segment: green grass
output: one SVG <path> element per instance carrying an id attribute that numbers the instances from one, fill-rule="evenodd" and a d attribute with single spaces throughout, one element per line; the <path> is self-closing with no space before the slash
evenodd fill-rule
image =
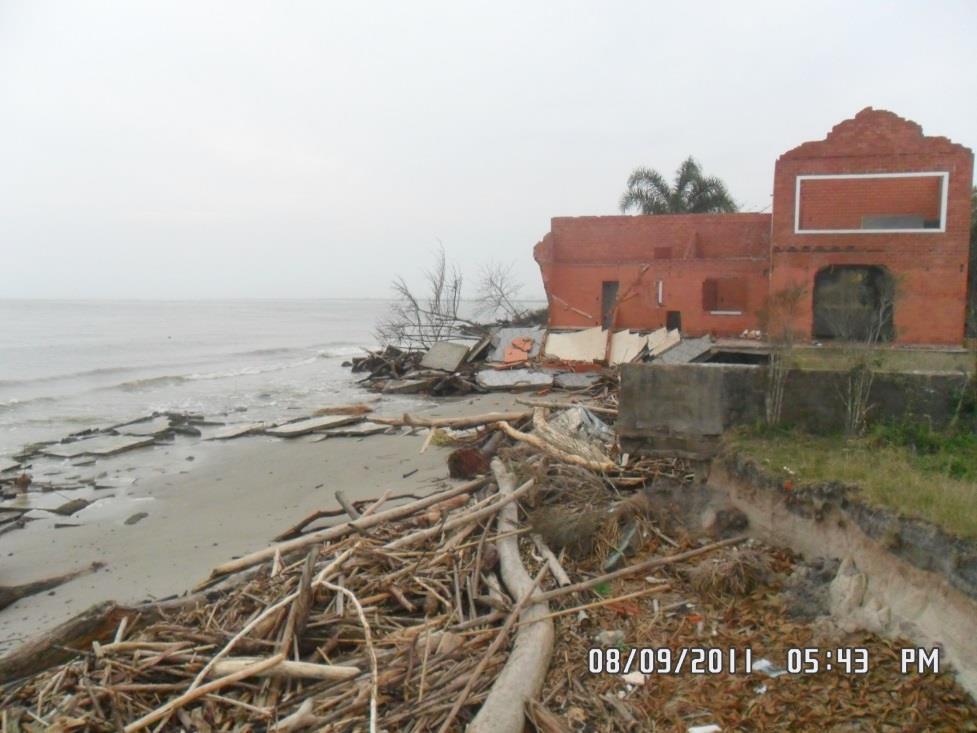
<path id="1" fill-rule="evenodd" d="M 918 349 L 880 346 L 871 350 L 878 356 L 878 370 L 888 372 L 922 371 L 927 372 L 964 372 L 969 373 L 974 371 L 974 354 L 960 350 Z M 793 356 L 799 368 L 810 370 L 825 370 L 844 369 L 848 367 L 853 353 L 850 348 L 828 344 L 820 347 L 798 345 L 793 348 Z"/>
<path id="2" fill-rule="evenodd" d="M 951 434 L 935 432 L 921 426 L 883 426 L 874 428 L 872 434 L 859 439 L 846 439 L 840 435 L 814 436 L 799 432 L 741 428 L 729 435 L 728 440 L 732 447 L 758 461 L 765 470 L 777 476 L 792 479 L 796 485 L 833 481 L 856 485 L 860 494 L 868 503 L 891 509 L 900 514 L 929 521 L 958 536 L 977 539 L 977 436 L 965 433 Z"/>

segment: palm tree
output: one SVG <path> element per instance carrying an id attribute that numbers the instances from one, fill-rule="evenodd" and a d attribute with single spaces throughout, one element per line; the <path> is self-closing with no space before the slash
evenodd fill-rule
<path id="1" fill-rule="evenodd" d="M 620 209 L 623 214 L 635 209 L 642 214 L 668 214 L 734 212 L 739 210 L 720 178 L 704 176 L 698 163 L 690 156 L 681 165 L 676 174 L 674 185 L 670 185 L 660 173 L 652 169 L 637 167 L 628 179 L 627 189 L 620 201 Z"/>

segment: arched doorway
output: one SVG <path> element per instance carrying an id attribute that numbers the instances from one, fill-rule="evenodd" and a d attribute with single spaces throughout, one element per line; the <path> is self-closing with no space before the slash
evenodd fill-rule
<path id="1" fill-rule="evenodd" d="M 814 320 L 813 331 L 814 338 L 869 342 L 890 341 L 893 337 L 894 282 L 891 276 L 885 268 L 880 266 L 868 266 L 834 265 L 819 270 L 815 277 L 813 303 Z"/>

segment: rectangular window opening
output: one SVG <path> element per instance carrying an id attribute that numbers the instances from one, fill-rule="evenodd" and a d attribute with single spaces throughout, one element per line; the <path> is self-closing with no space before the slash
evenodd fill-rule
<path id="1" fill-rule="evenodd" d="M 747 288 L 746 281 L 740 278 L 709 278 L 703 281 L 702 290 L 702 298 L 703 310 L 713 315 L 741 315 L 747 307 Z"/>
<path id="2" fill-rule="evenodd" d="M 896 173 L 797 175 L 795 190 L 795 233 L 886 233 L 945 232 L 946 226 L 948 172 L 933 171 Z"/>

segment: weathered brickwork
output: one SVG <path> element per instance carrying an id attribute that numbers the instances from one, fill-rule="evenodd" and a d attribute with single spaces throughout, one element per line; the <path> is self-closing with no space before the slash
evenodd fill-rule
<path id="1" fill-rule="evenodd" d="M 919 125 L 889 112 L 868 108 L 833 128 L 824 140 L 807 142 L 782 155 L 775 164 L 773 214 L 737 214 L 553 218 L 550 231 L 534 249 L 550 302 L 550 326 L 577 327 L 604 324 L 616 328 L 652 329 L 680 320 L 684 334 L 734 335 L 760 327 L 760 314 L 770 293 L 799 284 L 807 290 L 793 326 L 801 335 L 812 335 L 816 274 L 825 267 L 845 265 L 882 267 L 891 275 L 897 290 L 893 321 L 895 340 L 902 343 L 959 344 L 963 337 L 970 221 L 970 193 L 973 177 L 973 152 L 942 137 L 925 137 Z M 603 302 L 609 292 L 618 294 L 614 303 Z M 794 201 L 800 175 L 800 209 Z M 865 230 L 823 233 L 811 230 Z M 837 178 L 807 178 L 803 176 L 842 176 Z"/>

